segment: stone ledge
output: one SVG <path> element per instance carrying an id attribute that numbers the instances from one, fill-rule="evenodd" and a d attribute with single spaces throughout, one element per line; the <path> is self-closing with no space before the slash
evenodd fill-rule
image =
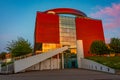
<path id="1" fill-rule="evenodd" d="M 120 70 L 116 70 L 116 74 L 119 75 L 120 75 Z"/>

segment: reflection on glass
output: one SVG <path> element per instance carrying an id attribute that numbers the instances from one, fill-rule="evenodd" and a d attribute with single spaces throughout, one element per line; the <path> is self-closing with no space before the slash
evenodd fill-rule
<path id="1" fill-rule="evenodd" d="M 47 51 L 56 49 L 61 47 L 60 44 L 47 43 L 43 43 L 42 52 L 47 52 Z"/>
<path id="2" fill-rule="evenodd" d="M 63 45 L 69 45 L 70 47 L 71 53 L 76 53 L 76 35 L 75 22 L 75 18 L 74 17 L 70 17 L 60 16 L 60 23 L 59 21 L 60 27 L 60 44 Z"/>

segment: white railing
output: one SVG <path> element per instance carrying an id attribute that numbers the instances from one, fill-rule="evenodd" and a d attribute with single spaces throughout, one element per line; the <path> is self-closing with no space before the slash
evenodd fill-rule
<path id="1" fill-rule="evenodd" d="M 87 69 L 100 71 L 105 72 L 111 73 L 115 73 L 115 70 L 111 68 L 101 64 L 93 61 L 91 60 L 81 58 L 81 68 Z"/>
<path id="2" fill-rule="evenodd" d="M 0 69 L 1 67 L 0 72 L 0 73 L 5 74 L 9 74 L 14 72 L 14 67 L 13 63 L 9 64 L 8 64 L 2 67 L 1 65 Z"/>
<path id="3" fill-rule="evenodd" d="M 13 58 L 13 60 L 18 60 L 23 59 L 28 57 L 33 56 L 33 53 L 30 53 L 28 54 L 16 57 Z M 37 55 L 36 53 L 35 55 Z"/>

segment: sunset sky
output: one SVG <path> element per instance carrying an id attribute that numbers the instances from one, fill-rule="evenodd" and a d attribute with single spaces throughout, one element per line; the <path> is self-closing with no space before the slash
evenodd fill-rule
<path id="1" fill-rule="evenodd" d="M 5 51 L 6 51 L 5 49 L 7 45 L 8 41 L 15 40 L 18 38 L 16 37 L 22 37 L 28 40 L 33 46 L 34 38 L 34 31 L 35 25 L 36 11 L 44 11 L 49 9 L 58 8 L 71 8 L 76 9 L 82 11 L 88 15 L 86 16 L 97 19 L 101 19 L 103 23 L 104 32 L 106 43 L 109 43 L 111 37 L 116 37 L 120 38 L 120 0 L 0 0 L 0 52 Z"/>

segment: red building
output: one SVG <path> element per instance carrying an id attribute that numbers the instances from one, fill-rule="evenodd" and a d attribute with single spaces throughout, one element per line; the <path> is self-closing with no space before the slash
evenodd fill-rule
<path id="1" fill-rule="evenodd" d="M 100 20 L 90 18 L 84 13 L 78 10 L 67 8 L 56 8 L 58 9 L 54 9 L 48 10 L 44 12 L 37 12 L 36 20 L 35 31 L 35 44 L 34 49 L 36 53 L 39 52 L 45 52 L 49 50 L 55 49 L 64 46 L 69 46 L 70 52 L 80 54 L 78 55 L 82 57 L 91 56 L 90 52 L 89 51 L 91 43 L 96 40 L 100 40 L 104 41 L 104 34 L 102 25 L 102 21 Z M 73 15 L 74 16 L 69 16 L 69 15 Z"/>

